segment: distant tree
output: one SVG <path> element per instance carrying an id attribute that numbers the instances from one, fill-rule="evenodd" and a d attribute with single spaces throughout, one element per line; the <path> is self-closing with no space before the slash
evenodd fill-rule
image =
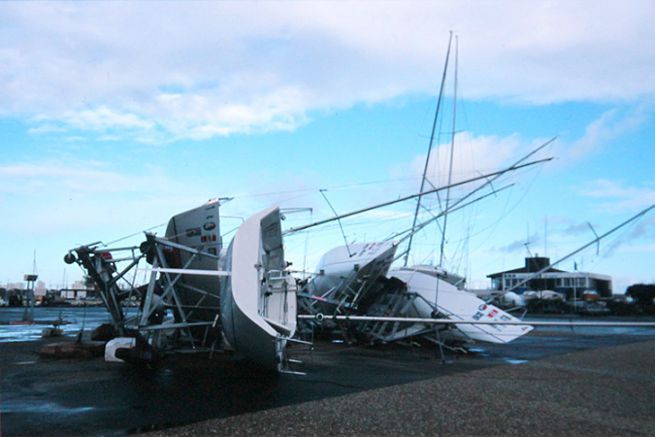
<path id="1" fill-rule="evenodd" d="M 636 303 L 640 306 L 644 307 L 653 305 L 653 299 L 655 299 L 655 284 L 634 284 L 628 287 L 625 294 L 635 299 Z"/>

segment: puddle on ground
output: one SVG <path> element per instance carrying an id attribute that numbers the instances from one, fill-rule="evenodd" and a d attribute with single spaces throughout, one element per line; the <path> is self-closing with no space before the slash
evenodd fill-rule
<path id="1" fill-rule="evenodd" d="M 482 357 L 486 357 L 490 356 L 490 354 L 486 349 L 479 347 L 468 347 L 467 350 L 469 352 Z"/>
<path id="2" fill-rule="evenodd" d="M 520 359 L 507 358 L 503 358 L 503 361 L 509 364 L 513 364 L 514 365 L 519 364 L 523 364 L 528 362 L 528 360 Z"/>
<path id="3" fill-rule="evenodd" d="M 69 407 L 53 402 L 25 401 L 20 401 L 16 402 L 12 401 L 4 401 L 0 409 L 0 413 L 25 413 L 54 414 L 73 415 L 93 411 L 94 407 Z"/>

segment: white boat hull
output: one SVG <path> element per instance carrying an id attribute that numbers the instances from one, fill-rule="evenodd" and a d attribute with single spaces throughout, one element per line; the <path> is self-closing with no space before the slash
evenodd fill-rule
<path id="1" fill-rule="evenodd" d="M 282 364 L 287 339 L 294 335 L 296 327 L 296 294 L 295 281 L 284 271 L 285 265 L 280 224 L 280 216 L 278 208 L 270 208 L 251 217 L 242 224 L 229 247 L 224 260 L 223 269 L 229 271 L 230 275 L 225 278 L 221 291 L 221 321 L 225 338 L 236 351 L 260 367 L 271 370 L 279 370 Z"/>
<path id="2" fill-rule="evenodd" d="M 393 241 L 360 243 L 337 247 L 325 253 L 321 258 L 316 268 L 317 274 L 308 285 L 308 290 L 320 303 L 321 311 L 328 314 L 334 313 L 337 308 L 341 309 L 344 304 L 357 304 L 357 300 L 369 292 L 371 287 L 378 278 L 386 275 L 393 261 L 397 245 Z"/>
<path id="3" fill-rule="evenodd" d="M 427 318 L 435 316 L 435 300 L 437 312 L 452 320 L 476 320 L 509 322 L 520 320 L 497 307 L 486 303 L 473 294 L 459 289 L 428 271 L 418 270 L 414 268 L 403 268 L 389 272 L 389 277 L 395 277 L 407 284 L 407 293 L 416 293 L 419 297 L 404 316 Z M 455 324 L 457 331 L 461 332 L 463 338 L 493 343 L 508 343 L 531 331 L 534 327 L 528 326 L 467 324 Z"/>

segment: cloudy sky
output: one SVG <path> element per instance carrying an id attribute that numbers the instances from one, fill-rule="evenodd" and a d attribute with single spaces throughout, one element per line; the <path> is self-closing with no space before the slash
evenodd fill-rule
<path id="1" fill-rule="evenodd" d="M 0 2 L 0 209 L 0 283 L 19 281 L 31 269 L 34 249 L 40 276 L 53 287 L 81 276 L 79 271 L 62 263 L 63 254 L 75 245 L 99 240 L 109 242 L 167 221 L 170 216 L 216 197 L 235 197 L 223 207 L 222 231 L 226 233 L 251 213 L 275 203 L 285 207 L 313 207 L 313 212 L 289 215 L 288 227 L 333 214 L 318 190 L 323 189 L 338 213 L 418 191 L 450 32 L 458 35 L 456 100 L 453 50 L 429 173 L 433 185 L 447 182 L 454 107 L 456 116 L 452 179 L 458 180 L 502 168 L 556 135 L 557 139 L 539 155 L 555 157 L 552 162 L 499 179 L 494 188 L 511 187 L 450 216 L 446 233 L 445 268 L 467 275 L 472 286 L 484 286 L 486 274 L 520 266 L 526 253 L 546 254 L 555 260 L 593 238 L 588 222 L 600 234 L 655 202 L 655 100 L 655 6 L 651 1 L 437 2 L 201 2 Z M 655 282 L 655 214 L 650 215 L 562 265 L 613 275 L 616 293 L 636 281 Z M 415 203 L 407 202 L 343 222 L 348 241 L 376 241 L 410 227 Z M 294 263 L 311 269 L 322 252 L 344 241 L 335 225 L 288 238 L 287 249 Z M 431 225 L 419 234 L 410 259 L 414 263 L 439 261 L 440 229 Z M 435 196 L 425 199 L 422 221 L 440 208 Z M 453 200 L 463 197 L 465 189 L 452 190 Z"/>

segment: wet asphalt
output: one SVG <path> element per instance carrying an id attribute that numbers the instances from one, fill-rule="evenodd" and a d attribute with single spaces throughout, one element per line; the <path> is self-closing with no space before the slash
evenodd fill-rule
<path id="1" fill-rule="evenodd" d="M 635 328 L 586 330 L 542 328 L 508 345 L 478 345 L 465 355 L 448 353 L 443 364 L 435 348 L 392 346 L 370 348 L 323 342 L 316 343 L 313 351 L 301 346 L 292 350 L 292 355 L 305 363 L 296 368 L 308 375 L 261 375 L 233 356 L 218 355 L 211 359 L 195 355 L 180 355 L 172 357 L 154 371 L 145 371 L 121 364 L 107 363 L 100 358 L 85 360 L 48 360 L 39 358 L 38 350 L 43 341 L 0 343 L 0 432 L 2 436 L 43 434 L 54 435 L 119 435 L 157 430 L 170 434 L 338 434 L 456 434 L 541 433 L 529 419 L 541 415 L 535 402 L 550 402 L 550 406 L 567 405 L 567 399 L 575 400 L 568 409 L 574 422 L 580 413 L 597 421 L 607 416 L 594 411 L 576 410 L 584 399 L 608 398 L 602 381 L 612 380 L 613 390 L 620 395 L 614 406 L 640 401 L 639 387 L 655 392 L 652 381 L 639 379 L 644 372 L 652 376 L 651 364 L 655 331 Z M 566 360 L 582 351 L 592 354 L 584 366 L 560 371 L 556 366 L 575 366 Z M 623 422 L 614 433 L 630 433 L 649 428 L 642 424 L 632 428 Z M 624 378 L 618 370 L 634 364 L 633 379 Z M 529 390 L 517 402 L 513 397 L 521 389 Z M 526 426 L 511 423 L 517 417 L 527 420 Z M 628 352 L 611 352 L 618 346 L 631 348 Z M 489 425 L 488 432 L 476 425 L 477 421 Z M 638 394 L 620 399 L 629 389 Z M 628 361 L 617 364 L 612 356 Z M 269 415 L 281 413 L 277 422 Z M 193 423 L 196 428 L 176 428 Z M 566 433 L 566 427 L 550 428 Z M 457 423 L 468 423 L 467 427 L 458 427 Z M 392 426 L 397 422 L 407 427 Z"/>

